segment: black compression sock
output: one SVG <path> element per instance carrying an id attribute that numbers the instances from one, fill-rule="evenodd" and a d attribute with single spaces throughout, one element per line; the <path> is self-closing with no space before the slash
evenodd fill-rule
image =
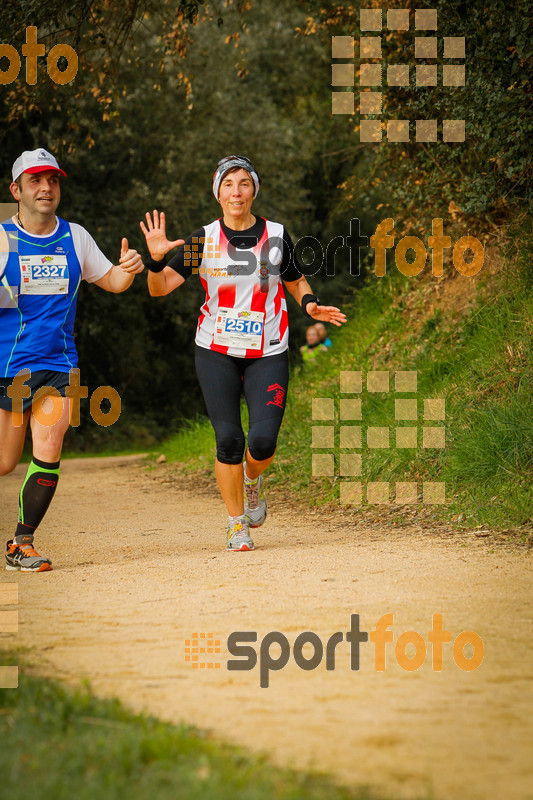
<path id="1" fill-rule="evenodd" d="M 34 532 L 43 518 L 49 506 L 55 492 L 59 476 L 59 468 L 60 462 L 47 463 L 34 457 L 30 463 L 25 479 L 20 491 L 19 500 L 19 518 L 17 528 L 13 540 L 19 544 L 32 543 Z"/>

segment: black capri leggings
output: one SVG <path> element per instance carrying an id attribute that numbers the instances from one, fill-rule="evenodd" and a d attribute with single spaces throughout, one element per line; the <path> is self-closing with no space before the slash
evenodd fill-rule
<path id="1" fill-rule="evenodd" d="M 248 448 L 252 457 L 259 461 L 268 459 L 274 454 L 285 407 L 289 376 L 287 352 L 270 356 L 254 358 L 238 358 L 204 348 L 195 345 L 195 365 L 208 414 L 215 431 L 218 461 L 227 464 L 240 464 L 243 458 L 245 446 L 245 439 L 240 416 L 240 396 L 243 391 L 248 406 L 249 416 Z"/>

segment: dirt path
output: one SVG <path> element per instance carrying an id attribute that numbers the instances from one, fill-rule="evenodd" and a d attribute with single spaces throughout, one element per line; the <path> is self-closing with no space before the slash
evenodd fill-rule
<path id="1" fill-rule="evenodd" d="M 38 538 L 39 549 L 54 560 L 54 572 L 37 575 L 3 572 L 1 582 L 19 582 L 19 634 L 1 634 L 7 646 L 29 646 L 44 671 L 76 683 L 86 676 L 98 694 L 119 696 L 130 708 L 147 710 L 167 720 L 192 722 L 221 738 L 267 752 L 280 763 L 329 771 L 346 784 L 369 784 L 404 799 L 429 789 L 437 800 L 522 800 L 533 797 L 532 560 L 522 552 L 463 535 L 444 537 L 407 530 L 378 532 L 335 520 L 327 524 L 315 516 L 274 507 L 264 528 L 256 532 L 256 552 L 239 554 L 224 552 L 224 509 L 214 490 L 175 490 L 130 458 L 63 461 L 59 490 Z M 464 629 L 476 631 L 484 640 L 485 660 L 478 670 L 466 673 L 455 665 L 450 645 L 444 645 L 444 668 L 439 674 L 431 669 L 431 649 L 422 668 L 408 673 L 395 662 L 393 644 L 387 644 L 387 669 L 375 672 L 373 643 L 361 645 L 361 670 L 351 672 L 348 643 L 337 645 L 336 671 L 326 671 L 324 662 L 313 671 L 301 671 L 291 658 L 284 670 L 270 673 L 270 688 L 259 688 L 259 670 L 227 671 L 227 636 L 233 631 L 258 631 L 259 642 L 271 630 L 282 631 L 291 642 L 303 630 L 315 631 L 324 643 L 333 632 L 349 630 L 351 612 L 361 614 L 361 629 L 371 631 L 383 614 L 393 613 L 395 641 L 404 630 L 418 630 L 427 642 L 433 613 L 442 613 L 453 640 Z M 222 655 L 205 657 L 220 662 L 220 668 L 193 669 L 184 659 L 184 643 L 195 632 L 213 632 L 221 641 Z M 21 467 L 0 481 L 1 530 L 6 540 L 14 528 L 16 495 L 25 469 Z"/>

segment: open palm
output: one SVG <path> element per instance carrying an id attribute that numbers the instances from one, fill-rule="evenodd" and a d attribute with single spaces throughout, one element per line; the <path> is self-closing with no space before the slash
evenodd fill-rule
<path id="1" fill-rule="evenodd" d="M 306 303 L 306 312 L 314 319 L 318 321 L 329 322 L 339 327 L 347 321 L 345 314 L 338 309 L 340 308 L 320 305 L 312 302 Z"/>
<path id="2" fill-rule="evenodd" d="M 146 213 L 146 225 L 141 220 L 140 227 L 145 237 L 150 254 L 153 259 L 160 259 L 175 247 L 184 244 L 184 240 L 180 239 L 172 241 L 167 240 L 165 225 L 166 226 L 164 211 L 159 214 L 158 210 L 154 210 L 153 215 L 153 219 L 149 212 Z"/>

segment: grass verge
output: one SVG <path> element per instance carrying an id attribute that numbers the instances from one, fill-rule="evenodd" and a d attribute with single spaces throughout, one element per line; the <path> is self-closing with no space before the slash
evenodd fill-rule
<path id="1" fill-rule="evenodd" d="M 28 668 L 22 668 L 19 689 L 0 689 L 0 730 L 5 746 L 0 749 L 3 800 L 30 798 L 34 800 L 94 800 L 95 796 L 103 800 L 145 800 L 150 797 L 159 800 L 351 800 L 374 800 L 377 796 L 369 789 L 352 790 L 338 786 L 325 777 L 273 767 L 266 759 L 237 748 L 212 741 L 195 728 L 164 723 L 152 717 L 133 714 L 125 709 L 118 700 L 102 700 L 95 697 L 87 686 L 74 690 L 67 689 L 58 682 L 33 676 Z M 2 664 L 21 663 L 16 655 L 3 653 Z"/>

